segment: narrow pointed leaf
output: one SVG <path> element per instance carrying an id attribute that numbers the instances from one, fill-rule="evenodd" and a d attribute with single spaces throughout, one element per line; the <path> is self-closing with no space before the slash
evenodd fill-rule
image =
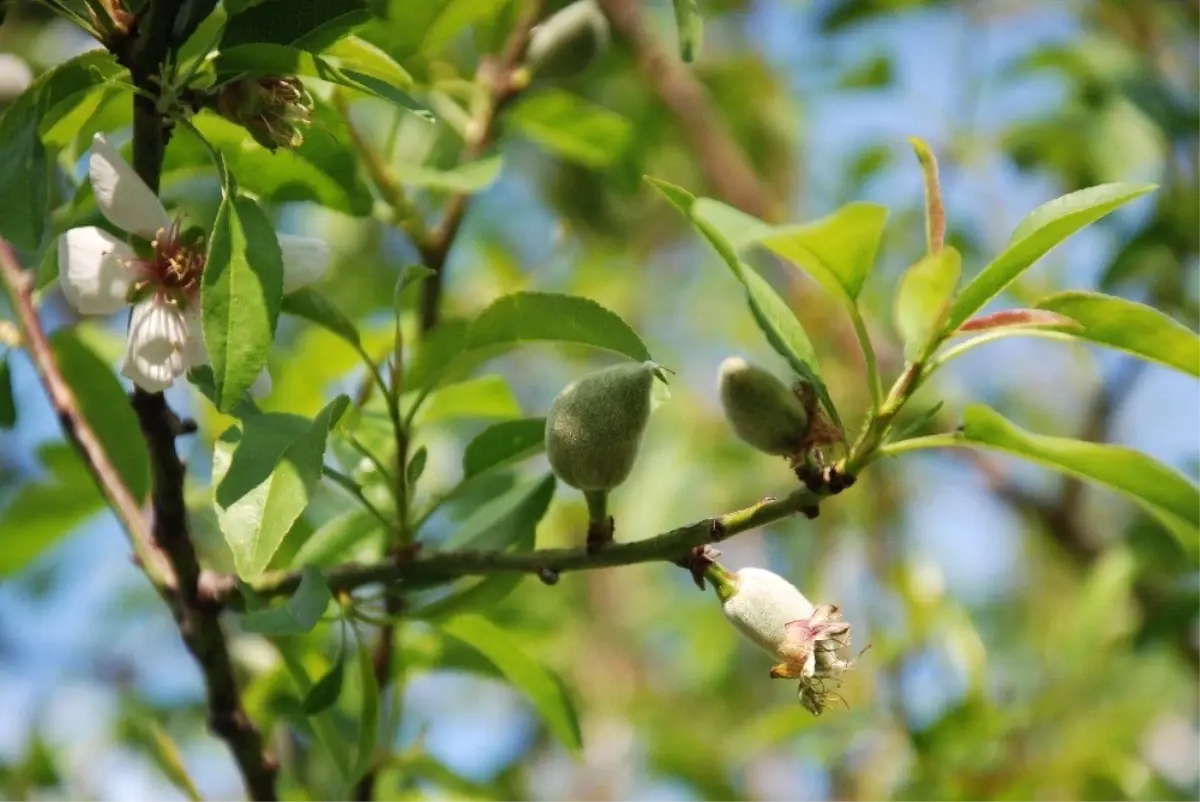
<path id="1" fill-rule="evenodd" d="M 17 413 L 13 391 L 10 361 L 7 356 L 0 360 L 0 429 L 11 429 L 15 426 Z"/>
<path id="2" fill-rule="evenodd" d="M 955 329 L 977 312 L 1047 253 L 1076 232 L 1129 202 L 1155 189 L 1155 184 L 1116 183 L 1097 186 L 1066 195 L 1035 209 L 1015 230 L 1007 248 L 979 273 L 961 292 L 951 309 L 949 325 Z"/>
<path id="3" fill-rule="evenodd" d="M 464 344 L 466 349 L 476 349 L 534 341 L 574 342 L 619 353 L 639 361 L 650 360 L 650 354 L 638 334 L 618 316 L 594 301 L 578 296 L 533 292 L 519 292 L 501 297 L 481 313 L 470 327 Z"/>
<path id="4" fill-rule="evenodd" d="M 913 359 L 934 330 L 939 327 L 956 288 L 961 274 L 961 258 L 956 249 L 944 248 L 938 252 L 928 255 L 909 268 L 902 277 L 897 291 L 895 317 L 897 326 L 905 342 L 905 354 L 907 359 Z"/>
<path id="5" fill-rule="evenodd" d="M 308 320 L 329 330 L 357 348 L 361 346 L 361 339 L 355 324 L 323 294 L 311 287 L 303 287 L 284 296 L 282 300 L 281 311 Z"/>
<path id="6" fill-rule="evenodd" d="M 1045 310 L 1021 308 L 1001 311 L 976 317 L 963 323 L 954 333 L 956 335 L 981 332 L 993 332 L 1003 329 L 1038 328 L 1081 328 L 1080 324 L 1065 315 Z"/>
<path id="7" fill-rule="evenodd" d="M 212 366 L 217 408 L 224 412 L 232 411 L 256 379 L 266 362 L 273 340 L 282 299 L 283 263 L 277 238 L 268 218 L 253 200 L 228 189 L 216 216 L 203 277 L 201 301 L 203 334 Z"/>
<path id="8" fill-rule="evenodd" d="M 1073 327 L 1062 327 L 1064 332 L 1074 337 L 1121 350 L 1144 359 L 1168 366 L 1193 376 L 1200 377 L 1200 336 L 1165 314 L 1151 307 L 1122 298 L 1092 292 L 1072 291 L 1051 296 L 1037 303 L 1038 310 L 1065 316 L 1079 324 Z"/>
<path id="9" fill-rule="evenodd" d="M 703 39 L 703 19 L 698 6 L 698 0 L 674 0 L 674 8 L 678 34 L 681 59 L 686 62 L 691 62 L 698 58 Z"/>
<path id="10" fill-rule="evenodd" d="M 524 653 L 509 634 L 481 616 L 473 614 L 462 614 L 439 624 L 443 632 L 477 651 L 492 664 L 529 699 L 553 735 L 573 754 L 579 754 L 582 748 L 582 738 L 577 715 L 572 701 L 565 691 L 560 680 L 547 669 Z"/>
<path id="11" fill-rule="evenodd" d="M 339 653 L 333 665 L 328 672 L 317 681 L 309 690 L 302 703 L 302 709 L 305 714 L 310 716 L 315 715 L 329 708 L 335 704 L 342 691 L 345 661 L 343 653 Z"/>
<path id="12" fill-rule="evenodd" d="M 374 665 L 370 650 L 364 640 L 360 638 L 358 652 L 359 685 L 362 699 L 358 719 L 359 731 L 355 755 L 355 762 L 347 777 L 347 784 L 352 787 L 372 768 L 378 735 L 380 708 L 380 690 L 374 674 Z"/>
<path id="13" fill-rule="evenodd" d="M 1164 525 L 1175 536 L 1193 562 L 1200 551 L 1200 489 L 1182 474 L 1144 454 L 1125 447 L 1036 434 L 1021 429 L 984 405 L 972 405 L 965 410 L 963 427 L 957 435 L 934 441 L 939 444 L 983 447 L 1015 455 L 1069 475 L 1106 487 L 1131 499 Z"/>
<path id="14" fill-rule="evenodd" d="M 536 528 L 548 509 L 556 487 L 556 480 L 552 473 L 539 478 L 524 480 L 508 491 L 480 506 L 459 528 L 447 542 L 447 548 L 501 550 L 513 548 L 519 551 L 531 550 L 535 544 Z"/>

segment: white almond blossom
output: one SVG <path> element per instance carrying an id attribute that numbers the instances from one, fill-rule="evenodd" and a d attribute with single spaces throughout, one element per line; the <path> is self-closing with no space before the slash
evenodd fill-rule
<path id="1" fill-rule="evenodd" d="M 58 243 L 60 282 L 66 300 L 83 315 L 111 315 L 133 301 L 126 349 L 120 372 L 148 392 L 161 392 L 188 370 L 208 362 L 200 327 L 199 295 L 205 260 L 202 238 L 184 237 L 180 219 L 172 220 L 158 197 L 99 133 L 94 137 L 88 172 L 96 202 L 104 216 L 116 227 L 150 244 L 143 257 L 124 241 L 95 226 L 68 229 Z M 321 239 L 278 234 L 284 267 L 283 289 L 286 293 L 321 278 L 329 262 L 329 249 Z M 257 396 L 269 392 L 271 377 L 264 370 L 250 391 Z"/>

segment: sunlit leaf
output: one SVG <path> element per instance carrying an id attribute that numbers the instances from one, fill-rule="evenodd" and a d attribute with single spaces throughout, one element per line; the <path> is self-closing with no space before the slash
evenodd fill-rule
<path id="1" fill-rule="evenodd" d="M 556 155 L 595 170 L 603 170 L 621 159 L 633 139 L 633 127 L 627 119 L 605 108 L 558 89 L 542 89 L 525 95 L 506 115 L 506 122 L 515 130 Z"/>
<path id="2" fill-rule="evenodd" d="M 1174 368 L 1190 375 L 1200 377 L 1200 336 L 1160 311 L 1140 303 L 1117 297 L 1082 291 L 1070 291 L 1051 296 L 1037 303 L 1038 309 L 1065 316 L 1077 322 L 1078 326 L 1063 328 L 1064 333 L 1074 337 L 1118 349 L 1142 358 Z"/>
<path id="3" fill-rule="evenodd" d="M 482 312 L 471 325 L 464 340 L 464 349 L 470 350 L 535 341 L 553 341 L 578 343 L 618 353 L 639 361 L 650 360 L 650 354 L 638 334 L 618 316 L 592 300 L 578 296 L 536 292 L 519 292 L 503 296 Z"/>
<path id="4" fill-rule="evenodd" d="M 311 421 L 295 415 L 271 413 L 250 416 L 229 428 L 218 441 L 213 456 L 213 500 L 219 524 L 232 553 L 240 577 L 251 578 L 266 570 L 287 533 L 308 504 L 321 477 L 327 435 L 348 404 L 348 397 L 340 396 L 331 402 Z"/>
<path id="5" fill-rule="evenodd" d="M 382 524 L 375 516 L 357 506 L 328 520 L 314 531 L 298 549 L 293 560 L 295 564 L 328 567 L 359 557 L 358 551 L 365 542 L 382 541 Z"/>
<path id="6" fill-rule="evenodd" d="M 538 712 L 552 734 L 572 753 L 578 754 L 582 748 L 582 738 L 574 705 L 558 678 L 547 669 L 526 655 L 506 632 L 479 615 L 463 614 L 439 623 L 440 629 L 446 634 L 475 649 L 489 661 L 514 685 L 523 692 Z"/>
<path id="7" fill-rule="evenodd" d="M 949 326 L 953 330 L 972 316 L 1053 248 L 1078 231 L 1127 203 L 1155 189 L 1155 185 L 1118 183 L 1101 185 L 1066 195 L 1037 208 L 1026 217 L 1013 233 L 1008 247 L 965 286 L 951 308 Z"/>
<path id="8" fill-rule="evenodd" d="M 913 359 L 934 330 L 940 325 L 958 284 L 961 273 L 961 258 L 957 250 L 947 247 L 925 257 L 909 268 L 902 277 L 897 292 L 895 306 L 895 321 L 904 341 L 906 358 Z"/>
<path id="9" fill-rule="evenodd" d="M 264 366 L 273 341 L 282 298 L 283 264 L 277 237 L 267 216 L 253 200 L 228 187 L 213 227 L 202 283 L 201 306 L 204 339 L 213 370 L 216 405 L 221 412 L 231 411 L 251 386 Z"/>
<path id="10" fill-rule="evenodd" d="M 442 170 L 423 165 L 402 163 L 393 165 L 393 173 L 399 182 L 411 186 L 461 194 L 471 194 L 481 191 L 491 185 L 499 175 L 504 162 L 500 156 L 493 156 Z"/>
<path id="11" fill-rule="evenodd" d="M 698 4 L 698 0 L 674 0 L 674 7 L 681 59 L 686 62 L 693 62 L 698 56 L 703 42 L 703 19 Z"/>
<path id="12" fill-rule="evenodd" d="M 434 392 L 423 404 L 415 419 L 418 424 L 426 425 L 440 421 L 458 418 L 504 419 L 513 417 L 521 414 L 519 404 L 506 380 L 498 374 L 492 374 L 444 386 Z"/>
<path id="13" fill-rule="evenodd" d="M 513 546 L 518 550 L 530 550 L 534 545 L 537 525 L 548 509 L 555 490 L 556 482 L 552 473 L 542 477 L 521 481 L 513 488 L 482 505 L 456 530 L 447 543 L 447 548 L 502 550 Z"/>

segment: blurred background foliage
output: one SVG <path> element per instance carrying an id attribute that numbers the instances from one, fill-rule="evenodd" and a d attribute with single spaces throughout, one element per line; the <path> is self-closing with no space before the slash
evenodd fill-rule
<path id="1" fill-rule="evenodd" d="M 955 452 L 880 462 L 813 521 L 793 520 L 738 537 L 723 547 L 728 566 L 766 566 L 793 579 L 814 601 L 839 603 L 867 651 L 843 689 L 848 705 L 815 719 L 798 706 L 793 685 L 768 680 L 768 659 L 743 644 L 685 572 L 661 564 L 567 575 L 553 588 L 527 578 L 487 615 L 560 676 L 577 706 L 584 750 L 571 756 L 519 695 L 473 652 L 418 623 L 403 626 L 400 668 L 406 678 L 393 760 L 380 776 L 379 798 L 774 799 L 1195 799 L 1199 789 L 1197 581 L 1170 538 L 1125 502 L 1027 466 Z M 1155 180 L 1162 189 L 1060 247 L 1009 294 L 1018 301 L 1070 286 L 1094 288 L 1157 305 L 1194 330 L 1198 320 L 1198 4 L 1189 0 L 701 0 L 707 30 L 694 75 L 788 220 L 811 220 L 854 198 L 883 202 L 892 209 L 878 265 L 864 295 L 886 377 L 901 367 L 890 317 L 895 278 L 924 251 L 920 175 L 904 137 L 923 136 L 940 156 L 952 241 L 970 275 L 999 250 L 1024 212 L 1059 194 L 1110 180 Z M 619 538 L 638 538 L 785 491 L 793 480 L 784 466 L 733 441 L 716 407 L 715 366 L 733 352 L 779 367 L 737 297 L 722 265 L 641 178 L 644 173 L 715 195 L 676 121 L 618 40 L 585 72 L 559 80 L 535 79 L 534 90 L 570 92 L 561 131 L 518 103 L 501 131 L 501 178 L 475 198 L 449 263 L 445 314 L 468 317 L 501 293 L 525 288 L 581 293 L 620 313 L 642 333 L 656 359 L 676 371 L 670 403 L 655 414 L 635 474 L 613 497 Z M 237 796 L 241 784 L 223 745 L 206 734 L 200 680 L 165 609 L 129 561 L 126 544 L 83 473 L 68 459 L 28 363 L 12 360 L 21 424 L 0 436 L 0 504 L 37 483 L 59 483 L 8 514 L 0 551 L 0 791 L 5 798 L 180 798 L 178 760 L 206 798 Z M 1076 346 L 1009 339 L 960 359 L 922 394 L 948 401 L 935 427 L 951 429 L 964 399 L 983 399 L 1033 431 L 1126 443 L 1196 476 L 1200 405 L 1192 379 Z M 395 275 L 418 256 L 389 222 L 362 215 L 371 202 L 363 175 L 322 184 L 326 209 L 273 194 L 280 231 L 320 232 L 336 255 L 322 288 L 360 322 L 372 353 L 388 348 Z M 430 457 L 421 493 L 433 495 L 456 480 L 462 447 L 489 416 L 542 415 L 559 388 L 604 359 L 535 345 L 488 365 L 508 382 L 476 405 L 477 418 L 444 420 L 421 430 Z M 511 4 L 493 2 L 468 33 L 430 42 L 433 2 L 381 0 L 382 17 L 359 32 L 439 92 L 468 94 L 479 55 L 497 49 L 514 17 Z M 271 722 L 300 720 L 288 670 L 257 636 L 233 634 L 233 651 L 246 676 L 246 705 L 290 766 L 283 789 L 291 799 L 328 786 L 331 765 L 303 727 L 282 738 Z M 335 389 L 355 391 L 363 379 L 352 350 L 327 332 L 291 319 L 281 323 L 267 408 L 313 415 Z M 861 360 L 840 310 L 816 285 L 767 261 L 759 265 L 799 313 L 815 344 L 833 395 L 852 427 L 866 406 Z M 90 46 L 89 40 L 33 3 L 15 3 L 0 28 L 0 103 L 11 101 L 24 64 L 35 75 Z M 430 125 L 366 100 L 350 109 L 355 124 L 403 177 L 414 165 L 453 166 L 460 142 L 449 119 Z M 207 498 L 211 444 L 228 423 L 181 386 L 171 398 L 202 421 L 189 453 L 196 534 L 210 566 L 230 568 Z M 199 220 L 211 219 L 220 194 L 179 137 L 168 152 L 164 192 Z M 128 123 L 128 100 L 102 94 L 61 133 L 68 155 L 83 153 L 91 133 Z M 561 486 L 536 535 L 539 547 L 578 545 L 585 513 L 581 496 Z M 345 513 L 343 497 L 325 488 L 284 544 L 285 555 Z M 334 658 L 338 628 L 322 627 L 287 648 L 316 677 Z M 676 52 L 670 2 L 646 0 L 642 12 L 665 51 Z M 65 227 L 95 214 L 67 172 L 58 181 Z M 323 104 L 313 136 L 346 146 L 345 121 Z M 116 359 L 121 329 L 81 323 L 87 342 Z M 433 523 L 432 539 L 446 537 L 479 501 L 468 496 Z M 353 740 L 356 687 L 351 679 L 332 721 Z M 443 193 L 435 186 L 414 193 L 415 214 L 433 214 Z M 53 288 L 46 304 L 59 324 L 72 318 Z M 355 556 L 378 555 L 382 539 L 365 536 Z M 53 251 L 32 255 L 53 275 Z M 537 475 L 540 459 L 513 476 Z"/>

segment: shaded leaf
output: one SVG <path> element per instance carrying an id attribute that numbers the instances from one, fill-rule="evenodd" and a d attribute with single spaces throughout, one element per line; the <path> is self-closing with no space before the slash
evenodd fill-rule
<path id="1" fill-rule="evenodd" d="M 410 486 L 414 485 L 418 482 L 424 471 L 427 463 L 428 455 L 428 449 L 422 445 L 410 459 L 406 471 L 406 480 Z"/>
<path id="2" fill-rule="evenodd" d="M 470 478 L 489 470 L 510 465 L 542 451 L 545 447 L 545 418 L 530 418 L 499 422 L 485 429 L 468 444 L 464 452 L 462 461 L 464 478 Z"/>
<path id="3" fill-rule="evenodd" d="M 1026 217 L 1013 233 L 1008 247 L 966 285 L 950 310 L 949 328 L 955 329 L 977 312 L 1043 256 L 1073 234 L 1125 204 L 1155 189 L 1155 184 L 1116 183 L 1102 185 L 1068 194 L 1037 208 Z"/>
<path id="4" fill-rule="evenodd" d="M 698 0 L 674 0 L 674 8 L 679 41 L 681 59 L 686 62 L 693 62 L 698 56 L 703 42 L 703 19 L 698 6 Z"/>
<path id="5" fill-rule="evenodd" d="M 337 396 L 311 422 L 301 417 L 280 413 L 269 413 L 251 416 L 229 428 L 218 441 L 213 456 L 213 498 L 219 525 L 233 555 L 238 574 L 249 579 L 266 570 L 287 533 L 307 505 L 321 477 L 326 441 L 329 431 L 349 404 L 347 396 Z"/>
<path id="6" fill-rule="evenodd" d="M 627 119 L 605 108 L 558 89 L 543 89 L 523 95 L 521 99 L 506 115 L 506 124 L 557 156 L 595 170 L 603 170 L 621 159 L 633 140 L 633 127 Z"/>
<path id="7" fill-rule="evenodd" d="M 582 737 L 574 704 L 565 691 L 559 679 L 547 669 L 521 651 L 506 632 L 479 615 L 463 614 L 440 623 L 443 632 L 477 651 L 490 662 L 529 699 L 553 735 L 572 753 L 578 755 L 582 749 Z"/>
<path id="8" fill-rule="evenodd" d="M 500 156 L 493 156 L 463 164 L 444 170 L 433 168 L 426 165 L 401 163 L 393 165 L 393 173 L 399 182 L 414 187 L 432 189 L 460 194 L 473 194 L 490 186 L 500 174 L 504 162 Z"/>
<path id="9" fill-rule="evenodd" d="M 357 328 L 353 322 L 324 295 L 317 290 L 310 287 L 303 287 L 282 297 L 281 311 L 313 322 L 331 331 L 357 348 L 361 348 L 361 340 Z"/>
<path id="10" fill-rule="evenodd" d="M 251 612 L 243 616 L 241 624 L 244 630 L 270 636 L 283 636 L 304 634 L 311 631 L 320 620 L 333 598 L 321 572 L 315 568 L 306 565 L 302 572 L 301 580 L 294 594 L 282 606 Z M 302 691 L 307 695 L 311 690 L 306 686 Z"/>
<path id="11" fill-rule="evenodd" d="M 410 616 L 417 619 L 427 620 L 440 619 L 466 612 L 487 610 L 511 594 L 527 575 L 519 572 L 508 572 L 495 574 L 474 582 L 464 589 L 411 611 Z"/>
<path id="12" fill-rule="evenodd" d="M 356 550 L 366 541 L 373 539 L 382 540 L 382 524 L 376 517 L 365 510 L 355 507 L 325 522 L 313 532 L 298 549 L 293 559 L 295 564 L 329 567 L 356 558 Z"/>
<path id="13" fill-rule="evenodd" d="M 513 547 L 520 551 L 532 549 L 535 543 L 536 527 L 548 509 L 556 487 L 556 480 L 552 473 L 539 478 L 521 481 L 513 488 L 478 507 L 447 541 L 447 548 L 501 550 Z"/>
<path id="14" fill-rule="evenodd" d="M 63 329 L 51 336 L 50 343 L 60 370 L 74 394 L 80 412 L 94 432 L 124 483 L 136 501 L 145 500 L 150 488 L 149 456 L 136 415 L 130 405 L 127 395 L 110 367 L 93 351 L 81 342 L 73 330 Z"/>
<path id="15" fill-rule="evenodd" d="M 925 257 L 909 268 L 902 277 L 897 291 L 895 317 L 897 326 L 904 340 L 906 358 L 913 359 L 932 334 L 940 329 L 948 306 L 957 287 L 961 273 L 961 258 L 957 250 L 947 247 Z"/>
<path id="16" fill-rule="evenodd" d="M 226 23 L 220 45 L 224 49 L 243 44 L 268 44 L 293 45 L 317 52 L 343 36 L 354 27 L 368 20 L 370 16 L 366 0 L 266 0 L 231 16 Z"/>
<path id="17" fill-rule="evenodd" d="M 17 414 L 13 390 L 10 360 L 5 356 L 0 362 L 0 429 L 11 429 L 15 426 Z"/>
<path id="18" fill-rule="evenodd" d="M 302 703 L 302 709 L 305 714 L 311 716 L 320 713 L 335 704 L 342 691 L 345 661 L 343 652 L 339 652 L 333 665 L 327 673 L 311 686 Z"/>
<path id="19" fill-rule="evenodd" d="M 359 730 L 354 764 L 346 778 L 347 785 L 351 787 L 372 767 L 375 747 L 378 735 L 380 704 L 379 689 L 375 676 L 370 652 L 364 640 L 360 638 L 358 650 L 359 683 L 362 697 L 358 720 Z"/>
<path id="20" fill-rule="evenodd" d="M 1122 298 L 1084 291 L 1070 291 L 1051 296 L 1037 303 L 1038 310 L 1065 316 L 1079 325 L 1062 328 L 1070 336 L 1118 349 L 1142 358 L 1174 368 L 1190 375 L 1200 377 L 1200 336 L 1165 314 L 1151 307 Z"/>
<path id="21" fill-rule="evenodd" d="M 212 366 L 216 406 L 221 411 L 229 413 L 243 397 L 265 365 L 273 341 L 282 298 L 283 266 L 279 244 L 269 219 L 253 200 L 228 187 L 214 224 L 202 279 L 201 307 L 204 339 Z"/>

